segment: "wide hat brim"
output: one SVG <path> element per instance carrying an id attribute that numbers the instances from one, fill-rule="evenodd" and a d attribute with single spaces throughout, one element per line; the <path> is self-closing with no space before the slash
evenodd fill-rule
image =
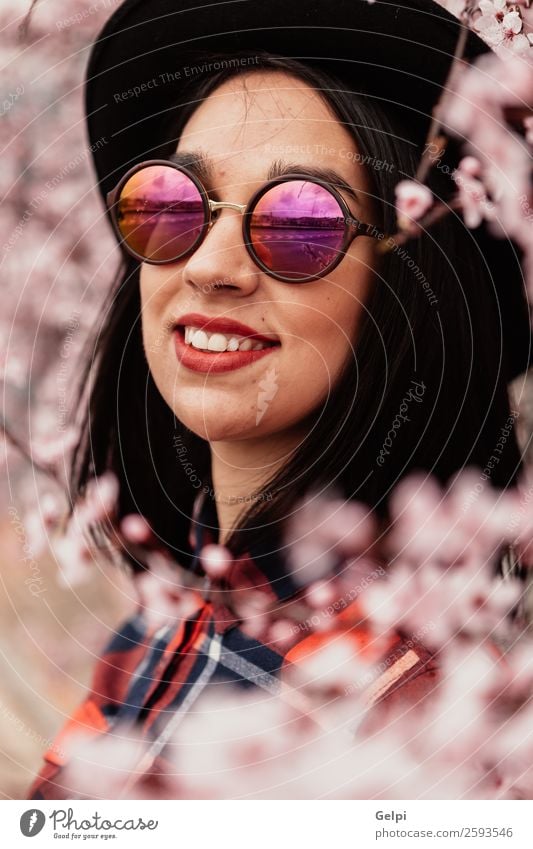
<path id="1" fill-rule="evenodd" d="M 103 200 L 126 170 L 142 160 L 169 155 L 161 146 L 163 129 L 179 105 L 189 101 L 194 82 L 221 66 L 215 60 L 230 60 L 236 51 L 266 51 L 319 66 L 342 80 L 348 90 L 367 93 L 386 110 L 395 110 L 412 140 L 423 147 L 433 111 L 447 77 L 463 24 L 432 0 L 374 0 L 267 0 L 212 0 L 203 4 L 189 0 L 125 0 L 110 17 L 92 45 L 85 79 L 85 105 L 88 136 L 99 188 Z M 509 246 L 500 241 L 500 248 L 489 246 L 496 266 L 501 266 L 502 287 L 500 301 L 503 335 L 506 340 L 507 374 L 511 379 L 529 366 L 531 339 L 529 316 L 516 260 L 516 282 L 510 283 Z M 464 56 L 470 60 L 490 49 L 473 32 L 469 32 Z M 500 270 L 492 268 L 498 286 Z"/>

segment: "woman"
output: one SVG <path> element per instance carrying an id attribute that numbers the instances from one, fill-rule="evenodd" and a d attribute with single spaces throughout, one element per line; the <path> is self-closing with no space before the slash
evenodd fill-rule
<path id="1" fill-rule="evenodd" d="M 304 494 L 332 486 L 345 499 L 361 502 L 385 524 L 391 487 L 412 470 L 428 471 L 444 482 L 466 465 L 484 466 L 510 413 L 506 380 L 525 367 L 529 329 L 518 290 L 503 297 L 494 264 L 487 265 L 490 243 L 466 230 L 454 212 L 399 250 L 378 248 L 396 229 L 394 185 L 416 173 L 432 108 L 447 74 L 459 27 L 453 19 L 428 0 L 395 6 L 357 2 L 269 4 L 267 30 L 256 1 L 176 11 L 174 3 L 143 4 L 129 0 L 115 12 L 94 46 L 86 80 L 88 126 L 99 185 L 126 259 L 96 344 L 90 396 L 71 477 L 74 496 L 82 494 L 91 478 L 111 469 L 120 481 L 118 517 L 135 512 L 146 516 L 155 535 L 189 571 L 203 574 L 199 554 L 207 542 L 223 543 L 235 559 L 220 585 L 235 589 L 257 587 L 273 605 L 297 596 L 298 580 L 285 564 L 283 530 Z M 44 768 L 30 791 L 32 798 L 62 798 L 76 792 L 63 780 L 67 739 L 75 731 L 98 735 L 128 721 L 151 742 L 145 769 L 153 775 L 165 770 L 165 746 L 173 729 L 207 685 L 227 680 L 279 693 L 279 671 L 306 651 L 304 638 L 286 652 L 249 635 L 235 612 L 216 601 L 216 591 L 176 627 L 152 628 L 140 613 L 117 634 L 96 668 L 92 691 L 46 755 Z M 432 690 L 436 663 L 420 644 L 413 652 L 398 634 L 380 657 L 385 669 L 368 698 L 375 703 L 416 700 Z M 513 432 L 490 482 L 502 488 L 515 481 L 521 460 Z M 449 182 L 441 170 L 430 174 L 429 185 L 438 197 L 449 198 Z M 473 57 L 485 48 L 471 36 L 467 52 Z M 388 436 L 400 410 L 403 423 Z M 503 331 L 513 322 L 512 341 Z"/>

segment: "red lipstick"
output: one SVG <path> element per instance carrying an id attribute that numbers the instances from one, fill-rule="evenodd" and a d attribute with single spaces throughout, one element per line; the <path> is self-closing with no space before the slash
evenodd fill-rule
<path id="1" fill-rule="evenodd" d="M 278 337 L 266 336 L 239 322 L 226 318 L 210 318 L 197 313 L 189 313 L 178 318 L 174 332 L 175 348 L 178 359 L 183 366 L 197 372 L 206 373 L 222 373 L 247 366 L 268 355 L 281 346 Z M 220 332 L 267 343 L 267 347 L 258 350 L 213 352 L 199 350 L 185 342 L 185 326 L 191 326 L 209 333 Z"/>
<path id="2" fill-rule="evenodd" d="M 175 324 L 180 327 L 191 326 L 209 333 L 219 332 L 227 334 L 233 334 L 253 339 L 254 340 L 279 343 L 279 338 L 274 335 L 268 336 L 260 333 L 254 329 L 238 321 L 225 317 L 211 317 L 198 313 L 187 313 L 177 318 Z"/>

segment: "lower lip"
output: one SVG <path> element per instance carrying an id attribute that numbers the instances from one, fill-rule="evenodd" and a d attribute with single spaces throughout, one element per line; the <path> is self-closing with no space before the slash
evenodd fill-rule
<path id="1" fill-rule="evenodd" d="M 197 372 L 208 373 L 220 373 L 235 370 L 251 364 L 263 358 L 279 348 L 279 345 L 269 346 L 259 350 L 215 352 L 204 352 L 194 348 L 185 342 L 183 331 L 179 329 L 174 332 L 175 346 L 178 359 L 183 366 Z"/>

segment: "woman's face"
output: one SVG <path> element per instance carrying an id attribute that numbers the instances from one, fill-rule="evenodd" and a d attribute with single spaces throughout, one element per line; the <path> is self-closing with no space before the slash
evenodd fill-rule
<path id="1" fill-rule="evenodd" d="M 353 349 L 367 296 L 373 283 L 374 239 L 357 236 L 340 264 L 324 278 L 301 284 L 289 284 L 273 279 L 256 266 L 246 250 L 242 236 L 242 215 L 227 207 L 221 211 L 200 247 L 188 258 L 166 265 L 142 265 L 140 274 L 144 347 L 153 378 L 164 399 L 184 425 L 207 441 L 247 439 L 294 431 L 299 439 L 303 420 L 326 400 L 347 357 L 354 358 Z M 201 103 L 183 129 L 177 151 L 201 153 L 209 162 L 211 179 L 206 186 L 210 199 L 245 204 L 265 180 L 275 159 L 293 163 L 300 172 L 309 166 L 335 170 L 360 196 L 359 204 L 347 192 L 340 190 L 354 216 L 366 222 L 376 223 L 370 198 L 371 186 L 366 170 L 356 161 L 354 140 L 311 86 L 283 71 L 265 71 L 242 74 L 226 81 Z M 176 354 L 176 325 L 182 315 L 191 312 L 236 320 L 279 343 L 255 361 L 228 371 L 198 371 L 184 365 Z"/>

